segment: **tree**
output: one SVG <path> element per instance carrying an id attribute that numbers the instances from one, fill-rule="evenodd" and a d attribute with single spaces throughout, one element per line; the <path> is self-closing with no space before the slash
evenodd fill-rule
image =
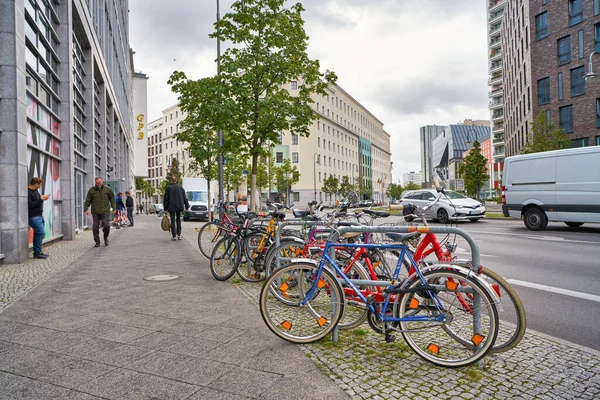
<path id="1" fill-rule="evenodd" d="M 330 196 L 330 203 L 332 195 L 338 193 L 340 190 L 339 182 L 337 178 L 333 175 L 329 175 L 324 181 L 321 190 Z"/>
<path id="2" fill-rule="evenodd" d="M 296 167 L 291 165 L 290 159 L 285 159 L 283 163 L 280 166 L 274 167 L 274 174 L 275 182 L 277 186 L 279 193 L 283 195 L 285 199 L 285 203 L 289 204 L 289 200 L 288 195 L 291 190 L 292 186 L 299 181 L 300 176 L 299 172 Z"/>
<path id="3" fill-rule="evenodd" d="M 400 199 L 403 191 L 404 191 L 404 188 L 399 184 L 390 183 L 387 188 L 386 193 L 387 196 L 396 199 Z"/>
<path id="4" fill-rule="evenodd" d="M 239 156 L 237 157 L 227 157 L 224 164 L 223 171 L 224 180 L 225 196 L 231 191 L 235 191 L 240 184 L 244 179 L 242 174 L 243 170 L 247 168 L 247 161 L 248 161 L 246 157 Z"/>
<path id="5" fill-rule="evenodd" d="M 167 170 L 166 177 L 164 181 L 165 182 L 165 186 L 170 183 L 172 182 L 173 178 L 179 183 L 181 183 L 181 174 L 179 168 L 179 162 L 177 158 L 173 158 L 170 166 Z"/>
<path id="6" fill-rule="evenodd" d="M 309 136 L 309 127 L 317 116 L 311 108 L 311 93 L 327 95 L 325 89 L 337 79 L 334 73 L 327 71 L 321 74 L 319 61 L 310 59 L 307 54 L 308 40 L 301 14 L 304 9 L 300 2 L 288 8 L 284 7 L 285 0 L 245 0 L 245 5 L 240 1 L 235 1 L 231 7 L 234 11 L 225 15 L 215 26 L 215 32 L 209 36 L 229 43 L 228 49 L 220 56 L 221 73 L 219 81 L 220 90 L 232 104 L 229 117 L 238 125 L 240 141 L 251 157 L 251 191 L 250 208 L 254 210 L 256 206 L 256 183 L 259 157 L 270 153 L 271 144 L 277 142 L 279 135 L 283 132 L 304 136 Z M 292 94 L 286 87 L 291 87 Z"/>
<path id="7" fill-rule="evenodd" d="M 149 198 L 154 195 L 155 190 L 149 182 L 143 178 L 135 178 L 136 188 L 136 189 L 141 191 L 142 195 L 146 198 Z"/>
<path id="8" fill-rule="evenodd" d="M 256 187 L 259 192 L 259 197 L 262 197 L 262 193 L 265 189 L 269 189 L 273 181 L 274 168 L 274 163 L 272 157 L 267 156 L 267 157 L 261 155 L 257 169 Z"/>
<path id="9" fill-rule="evenodd" d="M 464 178 L 466 192 L 475 198 L 479 198 L 481 189 L 489 178 L 487 171 L 487 159 L 482 155 L 479 141 L 475 141 L 467 156 L 463 158 L 463 162 L 458 170 Z"/>
<path id="10" fill-rule="evenodd" d="M 520 149 L 520 154 L 524 154 L 569 148 L 571 147 L 571 142 L 568 136 L 561 127 L 555 128 L 551 121 L 547 119 L 545 112 L 541 112 L 532 124 L 530 132 L 527 139 L 527 143 Z"/>
<path id="11" fill-rule="evenodd" d="M 350 177 L 346 176 L 342 176 L 342 181 L 339 186 L 339 193 L 343 196 L 347 196 L 348 193 L 355 190 L 354 186 L 350 181 Z"/>
<path id="12" fill-rule="evenodd" d="M 409 182 L 403 189 L 404 189 L 403 191 L 417 190 L 421 189 L 421 186 L 418 184 L 413 182 Z"/>

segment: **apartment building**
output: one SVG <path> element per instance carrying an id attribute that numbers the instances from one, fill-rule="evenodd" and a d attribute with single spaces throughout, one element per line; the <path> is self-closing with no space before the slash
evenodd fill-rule
<path id="1" fill-rule="evenodd" d="M 571 139 L 573 147 L 600 145 L 600 79 L 586 79 L 590 58 L 596 62 L 595 69 L 596 74 L 600 69 L 600 54 L 591 55 L 593 51 L 600 52 L 600 0 L 574 0 L 554 1 L 541 0 L 529 2 L 531 35 L 532 112 L 534 117 L 541 113 L 546 113 L 547 117 L 557 126 L 561 126 Z"/>
<path id="2" fill-rule="evenodd" d="M 511 34 L 510 29 L 506 28 L 507 24 L 505 15 L 507 7 L 514 2 L 504 0 L 490 0 L 488 3 L 487 19 L 488 23 L 488 45 L 489 53 L 488 64 L 490 77 L 488 83 L 490 87 L 489 94 L 490 100 L 489 104 L 492 136 L 491 138 L 493 149 L 493 160 L 494 166 L 493 171 L 490 175 L 492 184 L 497 187 L 500 180 L 501 182 L 501 173 L 503 166 L 503 162 L 505 155 L 505 110 L 506 88 L 503 81 L 505 79 L 506 71 L 503 54 L 506 50 L 503 37 L 507 34 Z"/>
<path id="3" fill-rule="evenodd" d="M 44 204 L 45 240 L 73 239 L 77 231 L 91 225 L 91 218 L 84 215 L 83 205 L 87 191 L 94 183 L 94 176 L 100 176 L 117 191 L 131 189 L 134 184 L 134 140 L 131 113 L 134 108 L 132 93 L 132 62 L 128 39 L 128 1 L 84 0 L 14 0 L 1 2 L 0 31 L 2 35 L 0 42 L 0 194 L 0 262 L 19 263 L 28 259 L 30 240 L 27 213 L 27 187 L 31 178 L 37 176 L 45 180 L 40 192 L 52 195 Z"/>

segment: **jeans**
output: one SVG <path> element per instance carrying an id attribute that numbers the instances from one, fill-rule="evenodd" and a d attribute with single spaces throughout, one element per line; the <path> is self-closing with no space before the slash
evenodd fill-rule
<path id="1" fill-rule="evenodd" d="M 34 217 L 29 217 L 29 226 L 33 228 L 34 232 L 33 244 L 33 248 L 34 254 L 42 253 L 42 242 L 45 236 L 44 224 L 44 220 L 43 216 L 38 216 Z"/>
<path id="2" fill-rule="evenodd" d="M 103 232 L 104 240 L 107 240 L 109 235 L 110 230 L 109 215 L 107 212 L 102 214 L 92 214 L 93 218 L 93 236 L 96 243 L 98 244 L 100 243 L 99 230 L 100 221 L 102 221 L 103 228 Z"/>
<path id="3" fill-rule="evenodd" d="M 134 225 L 133 214 L 133 207 L 127 207 L 126 210 L 127 210 L 127 214 L 129 221 L 130 225 L 132 226 Z"/>
<path id="4" fill-rule="evenodd" d="M 169 214 L 170 214 L 171 226 L 171 231 L 173 238 L 174 238 L 181 235 L 181 211 L 170 211 Z"/>

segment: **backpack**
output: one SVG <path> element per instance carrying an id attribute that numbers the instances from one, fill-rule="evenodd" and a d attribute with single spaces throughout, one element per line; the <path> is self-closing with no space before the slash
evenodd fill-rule
<path id="1" fill-rule="evenodd" d="M 171 225 L 169 216 L 166 214 L 162 216 L 161 222 L 161 226 L 162 230 L 167 232 L 170 231 Z"/>

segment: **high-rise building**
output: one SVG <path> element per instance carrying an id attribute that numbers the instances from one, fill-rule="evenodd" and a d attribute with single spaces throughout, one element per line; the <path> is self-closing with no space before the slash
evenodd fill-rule
<path id="1" fill-rule="evenodd" d="M 426 126 L 420 127 L 420 138 L 421 160 L 421 185 L 424 187 L 428 187 L 433 184 L 434 172 L 434 168 L 432 159 L 433 155 L 432 151 L 434 139 L 442 133 L 447 126 L 435 125 L 428 125 Z"/>
<path id="2" fill-rule="evenodd" d="M 497 186 L 501 178 L 501 174 L 505 152 L 505 110 L 506 88 L 503 81 L 507 72 L 505 67 L 503 67 L 503 55 L 505 52 L 502 36 L 510 31 L 504 28 L 506 24 L 504 17 L 506 13 L 506 9 L 508 2 L 505 0 L 489 0 L 487 17 L 488 25 L 488 43 L 489 53 L 488 64 L 490 77 L 488 83 L 490 87 L 489 95 L 490 99 L 489 105 L 492 135 L 491 138 L 493 149 L 493 160 L 494 166 L 490 174 L 490 178 L 493 185 Z"/>
<path id="3" fill-rule="evenodd" d="M 420 171 L 418 172 L 414 172 L 410 171 L 412 172 L 404 173 L 402 176 L 402 183 L 405 187 L 408 183 L 415 183 L 420 185 L 422 180 L 422 175 Z"/>
<path id="4" fill-rule="evenodd" d="M 531 1 L 529 7 L 531 60 L 532 110 L 534 118 L 544 112 L 555 126 L 560 126 L 569 135 L 573 147 L 600 145 L 600 79 L 585 79 L 591 54 L 595 51 L 600 53 L 600 0 L 566 0 L 562 1 Z M 600 72 L 600 54 L 594 54 L 591 60 L 596 62 L 595 73 Z M 518 154 L 519 148 L 514 148 L 510 154 Z"/>
<path id="5" fill-rule="evenodd" d="M 128 1 L 84 0 L 3 0 L 0 4 L 0 205 L 0 260 L 7 263 L 21 263 L 29 257 L 29 238 L 27 188 L 31 177 L 41 177 L 44 181 L 40 191 L 51 196 L 44 202 L 45 240 L 72 239 L 77 230 L 86 228 L 92 221 L 84 215 L 83 205 L 87 191 L 94 183 L 94 177 L 99 176 L 116 191 L 129 189 L 134 187 L 134 144 L 138 136 L 133 134 L 131 114 L 135 107 L 132 97 L 132 64 L 128 38 Z"/>

